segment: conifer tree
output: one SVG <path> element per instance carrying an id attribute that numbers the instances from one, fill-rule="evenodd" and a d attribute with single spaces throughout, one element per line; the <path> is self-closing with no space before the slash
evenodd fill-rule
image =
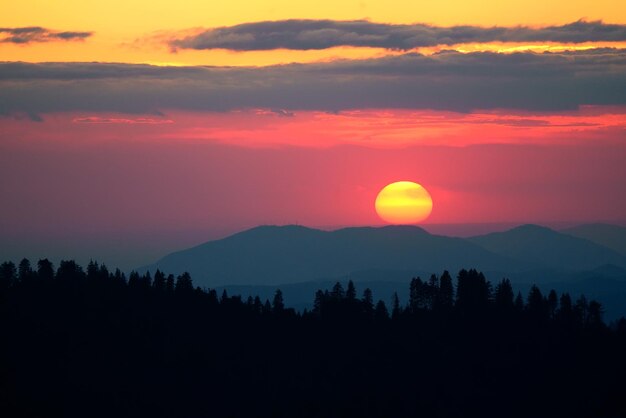
<path id="1" fill-rule="evenodd" d="M 354 301 L 356 298 L 356 289 L 352 280 L 349 280 L 347 287 L 346 294 L 346 298 L 349 300 Z"/>
<path id="2" fill-rule="evenodd" d="M 40 280 L 51 281 L 54 277 L 54 268 L 52 263 L 47 259 L 42 259 L 38 261 L 37 265 L 38 265 L 37 275 Z"/>
<path id="3" fill-rule="evenodd" d="M 274 296 L 272 306 L 272 311 L 275 313 L 279 313 L 283 312 L 285 308 L 284 304 L 283 295 L 282 291 L 279 289 L 277 289 Z"/>
<path id="4" fill-rule="evenodd" d="M 363 310 L 366 316 L 371 318 L 373 314 L 374 310 L 373 295 L 371 289 L 367 288 L 366 288 L 363 293 L 362 302 Z"/>

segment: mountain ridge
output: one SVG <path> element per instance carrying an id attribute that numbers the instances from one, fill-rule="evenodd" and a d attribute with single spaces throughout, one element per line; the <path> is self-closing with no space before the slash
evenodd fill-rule
<path id="1" fill-rule="evenodd" d="M 151 265 L 143 267 L 140 271 L 159 269 L 176 274 L 189 271 L 199 286 L 270 285 L 332 279 L 349 276 L 359 271 L 380 272 L 380 278 L 370 274 L 369 279 L 384 280 L 386 275 L 397 277 L 399 272 L 416 275 L 425 272 L 440 273 L 445 269 L 454 272 L 461 268 L 476 268 L 496 275 L 521 277 L 525 271 L 534 271 L 533 279 L 550 276 L 551 272 L 562 272 L 587 270 L 606 265 L 614 265 L 620 268 L 626 267 L 626 258 L 612 250 L 582 238 L 573 237 L 542 226 L 527 224 L 507 231 L 467 238 L 451 237 L 431 234 L 419 226 L 350 227 L 328 231 L 297 225 L 264 225 L 245 230 L 221 239 L 210 241 L 167 255 Z"/>

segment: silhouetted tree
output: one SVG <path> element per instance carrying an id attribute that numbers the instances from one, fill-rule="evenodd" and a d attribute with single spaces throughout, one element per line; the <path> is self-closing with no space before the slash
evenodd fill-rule
<path id="1" fill-rule="evenodd" d="M 118 286 L 125 286 L 126 284 L 126 280 L 125 275 L 121 272 L 119 268 L 117 268 L 113 276 L 113 282 Z"/>
<path id="2" fill-rule="evenodd" d="M 452 308 L 454 301 L 454 290 L 453 286 L 452 277 L 446 269 L 439 279 L 440 285 L 439 284 L 438 301 L 437 306 L 444 309 L 448 309 Z"/>
<path id="3" fill-rule="evenodd" d="M 139 278 L 139 286 L 145 291 L 149 290 L 151 288 L 152 284 L 152 280 L 151 275 L 149 271 L 145 271 L 147 272 Z M 191 284 L 191 280 L 189 277 L 191 288 L 193 291 L 193 287 Z"/>
<path id="4" fill-rule="evenodd" d="M 324 292 L 320 289 L 316 291 L 314 301 L 313 310 L 312 312 L 317 315 L 321 315 L 322 309 L 324 302 Z"/>
<path id="5" fill-rule="evenodd" d="M 420 277 L 415 277 L 410 281 L 409 296 L 409 309 L 412 313 L 416 313 L 420 309 L 424 309 L 426 304 L 426 300 L 425 287 Z"/>
<path id="6" fill-rule="evenodd" d="M 18 268 L 18 281 L 21 283 L 28 283 L 32 281 L 34 274 L 33 270 L 32 270 L 30 261 L 25 258 L 20 261 Z"/>
<path id="7" fill-rule="evenodd" d="M 497 310 L 501 312 L 511 312 L 514 308 L 514 295 L 512 285 L 508 279 L 504 278 L 496 287 L 495 291 L 494 300 L 495 305 Z"/>
<path id="8" fill-rule="evenodd" d="M 588 303 L 587 325 L 594 328 L 599 328 L 603 326 L 603 322 L 602 318 L 603 314 L 603 310 L 601 305 L 598 301 L 592 300 Z"/>
<path id="9" fill-rule="evenodd" d="M 38 267 L 37 274 L 39 280 L 50 281 L 54 279 L 54 268 L 52 263 L 47 259 L 40 259 L 37 264 Z"/>
<path id="10" fill-rule="evenodd" d="M 346 298 L 349 300 L 354 301 L 356 298 L 356 289 L 352 280 L 349 280 L 348 283 L 346 293 Z"/>
<path id="11" fill-rule="evenodd" d="M 188 272 L 184 272 L 183 274 L 178 276 L 176 280 L 175 292 L 182 294 L 189 293 L 193 291 L 193 285 L 191 277 Z"/>
<path id="12" fill-rule="evenodd" d="M 87 267 L 87 278 L 92 281 L 97 279 L 98 277 L 99 271 L 99 267 L 98 263 L 92 260 L 90 260 Z"/>
<path id="13" fill-rule="evenodd" d="M 393 296 L 392 297 L 392 319 L 396 319 L 400 316 L 401 312 L 401 308 L 399 298 L 397 292 L 394 292 Z"/>
<path id="14" fill-rule="evenodd" d="M 374 315 L 375 319 L 380 321 L 384 320 L 389 319 L 389 316 L 388 311 L 386 305 L 383 300 L 379 300 L 376 305 Z"/>
<path id="15" fill-rule="evenodd" d="M 547 300 L 547 308 L 548 314 L 551 319 L 555 319 L 556 317 L 556 313 L 558 306 L 558 297 L 556 291 L 553 289 L 551 289 L 548 295 Z"/>
<path id="16" fill-rule="evenodd" d="M 15 266 L 13 262 L 3 262 L 0 266 L 0 289 L 7 289 L 14 284 L 17 278 L 17 271 Z"/>
<path id="17" fill-rule="evenodd" d="M 456 305 L 459 310 L 466 313 L 475 312 L 484 312 L 488 305 L 491 297 L 491 290 L 490 285 L 486 280 L 483 274 L 474 269 L 468 270 L 463 269 L 458 273 L 457 280 L 457 298 Z"/>
<path id="18" fill-rule="evenodd" d="M 208 303 L 211 307 L 213 307 L 219 304 L 218 295 L 217 297 L 217 292 L 215 289 L 211 289 L 208 291 L 208 295 L 207 299 Z M 259 302 L 260 304 L 260 300 L 259 298 Z"/>
<path id="19" fill-rule="evenodd" d="M 340 282 L 336 282 L 332 289 L 331 294 L 330 294 L 332 299 L 336 300 L 340 300 L 344 298 L 345 297 L 345 293 L 343 287 Z"/>
<path id="20" fill-rule="evenodd" d="M 74 282 L 82 280 L 85 277 L 82 267 L 78 265 L 75 261 L 71 260 L 62 260 L 60 263 L 56 273 L 56 279 L 63 281 Z"/>
<path id="21" fill-rule="evenodd" d="M 169 292 L 173 292 L 175 288 L 175 281 L 174 276 L 173 274 L 169 274 L 166 281 L 166 291 Z"/>
<path id="22" fill-rule="evenodd" d="M 261 300 L 259 296 L 257 294 L 254 299 L 253 309 L 255 313 L 260 314 L 262 313 L 263 309 L 263 305 Z"/>
<path id="23" fill-rule="evenodd" d="M 436 274 L 431 274 L 428 283 L 426 287 L 426 301 L 427 309 L 434 309 L 437 302 L 439 298 L 439 279 Z"/>
<path id="24" fill-rule="evenodd" d="M 282 291 L 279 289 L 277 289 L 274 296 L 272 306 L 272 311 L 275 313 L 279 313 L 283 312 L 285 308 L 284 304 L 283 295 Z"/>
<path id="25" fill-rule="evenodd" d="M 523 297 L 520 291 L 518 291 L 514 304 L 515 308 L 516 311 L 521 312 L 525 309 Z"/>
<path id="26" fill-rule="evenodd" d="M 371 318 L 373 316 L 374 310 L 373 295 L 371 289 L 367 288 L 363 291 L 362 304 L 364 313 L 366 317 Z"/>
<path id="27" fill-rule="evenodd" d="M 158 269 L 157 269 L 154 276 L 153 283 L 153 288 L 158 291 L 165 291 L 166 289 L 166 279 L 165 274 Z"/>
<path id="28" fill-rule="evenodd" d="M 587 323 L 588 317 L 588 303 L 586 297 L 582 294 L 576 301 L 573 310 L 575 319 L 577 323 L 583 325 Z"/>
<path id="29" fill-rule="evenodd" d="M 574 313 L 572 301 L 570 295 L 567 293 L 563 293 L 560 298 L 560 302 L 559 307 L 556 313 L 556 317 L 560 322 L 571 325 L 574 320 Z"/>
<path id="30" fill-rule="evenodd" d="M 542 294 L 540 290 L 536 285 L 532 285 L 528 295 L 526 307 L 529 313 L 530 313 L 536 317 L 542 317 L 546 314 L 547 310 L 545 308 L 546 304 Z"/>
<path id="31" fill-rule="evenodd" d="M 131 271 L 129 275 L 128 282 L 128 286 L 131 288 L 139 288 L 140 282 L 140 277 L 139 273 L 135 271 Z"/>

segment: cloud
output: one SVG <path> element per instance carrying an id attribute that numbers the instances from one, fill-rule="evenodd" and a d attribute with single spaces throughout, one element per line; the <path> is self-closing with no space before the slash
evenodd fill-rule
<path id="1" fill-rule="evenodd" d="M 626 41 L 626 25 L 614 24 L 606 24 L 601 21 L 587 21 L 581 20 L 564 25 L 535 28 L 521 26 L 515 27 L 495 27 L 463 26 L 441 27 L 424 24 L 386 24 L 370 22 L 365 20 L 345 21 L 323 20 L 282 20 L 249 23 L 232 26 L 209 29 L 191 35 L 169 40 L 169 46 L 173 49 L 226 49 L 238 51 L 270 50 L 282 48 L 296 50 L 316 50 L 342 46 L 383 48 L 398 50 L 407 50 L 419 47 L 473 43 L 500 42 L 543 42 L 576 43 L 606 41 Z"/>
<path id="2" fill-rule="evenodd" d="M 77 40 L 81 41 L 93 35 L 93 32 L 63 31 L 55 31 L 47 28 L 32 26 L 34 27 L 8 28 L 0 28 L 0 43 L 7 43 L 22 44 L 37 43 L 55 41 L 73 41 Z"/>
<path id="3" fill-rule="evenodd" d="M 296 113 L 283 109 L 256 109 L 255 108 L 254 113 L 258 115 L 268 115 L 282 117 L 294 117 Z"/>
<path id="4" fill-rule="evenodd" d="M 541 111 L 575 109 L 582 105 L 626 105 L 626 49 L 597 49 L 596 50 L 541 54 L 529 52 L 509 54 L 482 52 L 465 54 L 449 51 L 427 56 L 414 53 L 374 59 L 337 61 L 324 63 L 279 65 L 266 67 L 163 67 L 145 65 L 85 63 L 0 63 L 0 114 L 26 113 L 31 114 L 65 111 L 106 111 L 128 113 L 151 113 L 171 109 L 207 111 L 226 111 L 238 109 L 278 109 L 288 113 L 297 110 L 316 110 L 334 112 L 349 109 L 396 108 L 465 111 L 500 108 L 535 110 Z"/>
<path id="5" fill-rule="evenodd" d="M 85 117 L 75 118 L 71 121 L 74 123 L 87 124 L 147 124 L 151 125 L 166 124 L 171 124 L 175 122 L 170 119 L 139 118 L 114 118 L 91 116 L 89 117 Z"/>

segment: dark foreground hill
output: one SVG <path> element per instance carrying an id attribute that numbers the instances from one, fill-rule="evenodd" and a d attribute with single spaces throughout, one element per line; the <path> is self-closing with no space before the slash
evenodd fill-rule
<path id="1" fill-rule="evenodd" d="M 527 279 L 534 282 L 551 282 L 562 279 L 566 273 L 592 269 L 607 264 L 626 267 L 626 257 L 595 243 L 536 226 L 525 226 L 503 233 L 468 239 L 432 235 L 420 228 L 409 226 L 391 226 L 380 228 L 347 228 L 334 231 L 323 231 L 297 226 L 265 226 L 251 229 L 220 240 L 213 241 L 166 256 L 154 264 L 139 271 L 160 269 L 178 274 L 189 271 L 200 286 L 289 284 L 350 277 L 356 281 L 375 281 L 396 280 L 401 276 L 407 278 L 445 269 L 456 271 L 465 266 L 471 265 L 499 278 L 505 276 Z"/>
<path id="2" fill-rule="evenodd" d="M 532 288 L 525 297 L 515 297 L 509 282 L 503 280 L 493 287 L 479 271 L 462 269 L 455 280 L 445 272 L 426 281 L 411 280 L 409 303 L 375 303 L 368 291 L 334 284 L 332 289 L 315 291 L 314 311 L 301 314 L 284 307 L 280 292 L 275 293 L 272 303 L 253 298 L 247 300 L 196 288 L 186 273 L 176 278 L 133 274 L 128 279 L 92 262 L 85 272 L 72 261 L 63 262 L 56 271 L 43 259 L 34 271 L 25 260 L 17 269 L 9 263 L 0 265 L 0 327 L 4 341 L 0 345 L 0 417 L 137 417 L 290 418 L 476 417 L 487 418 L 623 417 L 626 413 L 626 319 L 607 327 L 602 320 L 602 307 L 595 301 Z"/>

